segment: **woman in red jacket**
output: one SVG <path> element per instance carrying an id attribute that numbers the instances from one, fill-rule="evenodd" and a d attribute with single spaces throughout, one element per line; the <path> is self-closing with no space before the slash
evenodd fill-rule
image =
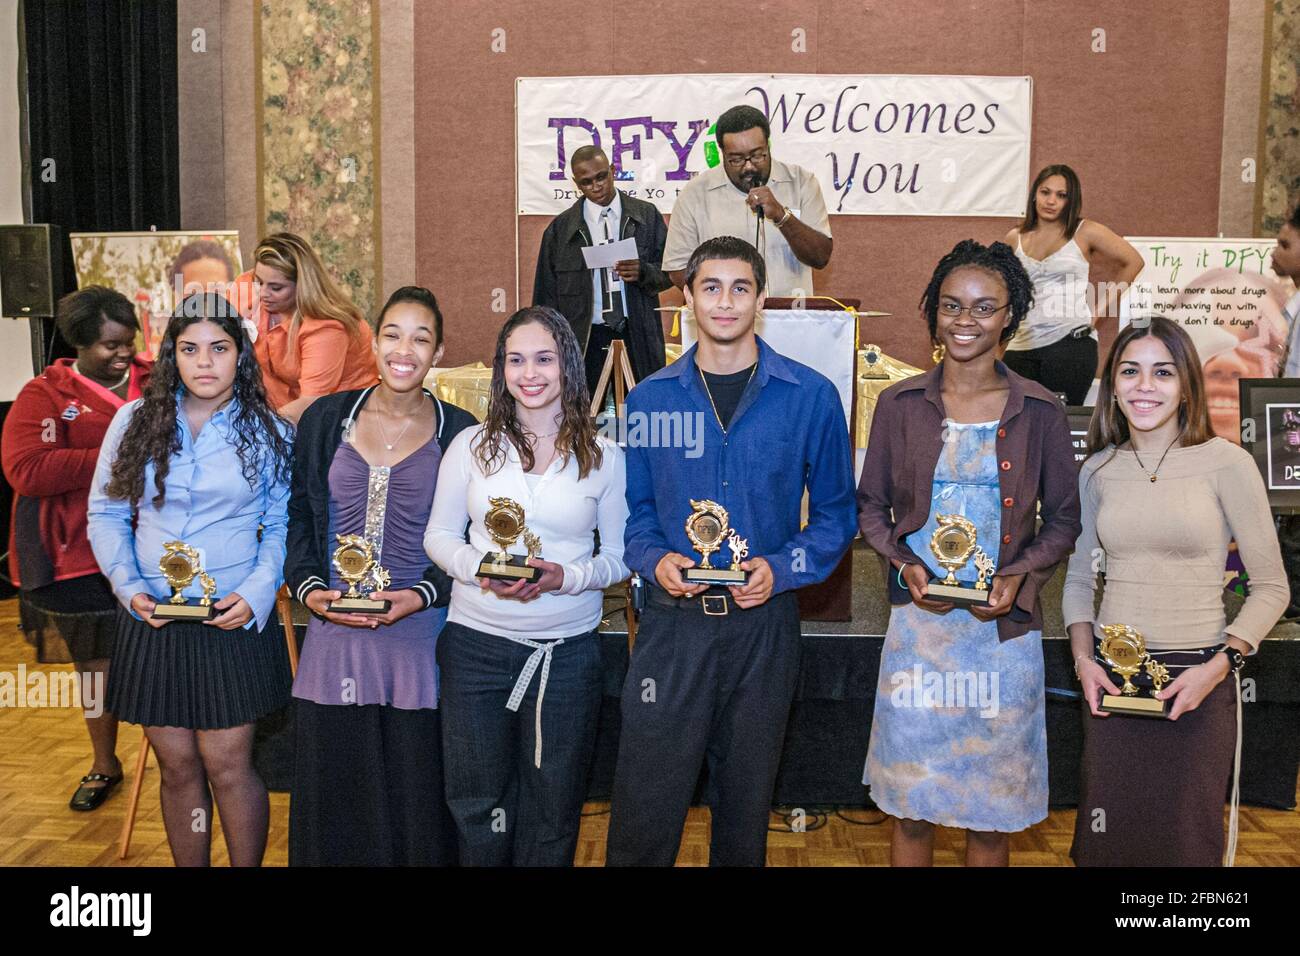
<path id="1" fill-rule="evenodd" d="M 70 803 L 71 810 L 95 810 L 123 777 L 115 751 L 118 719 L 103 710 L 109 656 L 112 651 L 116 601 L 95 560 L 87 536 L 87 500 L 101 442 L 118 407 L 141 396 L 149 374 L 149 363 L 134 353 L 139 326 L 133 305 L 122 293 L 93 285 L 64 297 L 58 304 L 57 326 L 65 339 L 77 349 L 77 359 L 59 359 L 23 387 L 5 420 L 0 451 L 4 473 L 15 493 L 9 548 L 11 576 L 20 588 L 20 623 L 40 662 L 73 661 L 95 697 L 86 701 L 86 721 L 94 753 L 91 771 L 83 777 Z"/>

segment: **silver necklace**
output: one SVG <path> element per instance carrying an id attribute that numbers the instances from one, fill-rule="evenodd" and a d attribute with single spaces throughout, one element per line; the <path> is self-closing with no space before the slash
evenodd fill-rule
<path id="1" fill-rule="evenodd" d="M 382 412 L 375 417 L 375 419 L 381 433 L 382 439 L 386 449 L 392 451 L 397 443 L 399 443 L 406 432 L 414 420 L 414 416 L 408 418 L 405 426 L 403 427 L 394 441 L 390 443 L 385 429 L 382 420 L 384 416 Z"/>

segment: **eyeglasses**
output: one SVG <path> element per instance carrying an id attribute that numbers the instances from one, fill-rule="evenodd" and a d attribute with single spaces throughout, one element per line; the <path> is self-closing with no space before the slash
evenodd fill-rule
<path id="1" fill-rule="evenodd" d="M 982 303 L 967 307 L 960 306 L 953 302 L 942 302 L 938 308 L 938 313 L 948 318 L 956 318 L 968 311 L 972 318 L 979 320 L 990 318 L 998 312 L 1008 307 L 1009 303 L 995 307 L 986 303 Z"/>
<path id="2" fill-rule="evenodd" d="M 770 155 L 766 150 L 760 149 L 752 152 L 747 155 L 743 156 L 730 155 L 725 158 L 725 162 L 728 167 L 734 169 L 741 169 L 747 164 L 751 163 L 756 167 L 766 161 Z"/>

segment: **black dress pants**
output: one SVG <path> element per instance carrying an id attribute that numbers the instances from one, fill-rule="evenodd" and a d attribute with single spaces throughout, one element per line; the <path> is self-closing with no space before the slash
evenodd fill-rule
<path id="1" fill-rule="evenodd" d="M 765 865 L 770 806 L 800 664 L 800 633 L 796 595 L 787 591 L 750 610 L 738 609 L 729 594 L 708 600 L 711 612 L 725 606 L 727 614 L 706 613 L 704 599 L 678 600 L 651 586 L 621 698 L 622 724 L 608 835 L 607 865 L 672 865 L 678 852 L 683 825 L 702 764 L 706 763 L 714 790 L 710 865 Z"/>

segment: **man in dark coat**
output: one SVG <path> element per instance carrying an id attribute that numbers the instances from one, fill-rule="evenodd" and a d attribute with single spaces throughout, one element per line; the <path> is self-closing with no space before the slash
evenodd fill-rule
<path id="1" fill-rule="evenodd" d="M 601 148 L 588 145 L 573 152 L 570 174 L 583 197 L 554 219 L 546 229 L 541 242 L 534 284 L 534 304 L 553 307 L 568 319 L 584 352 L 589 391 L 594 391 L 612 340 L 624 340 L 636 380 L 640 381 L 665 365 L 664 342 L 658 295 L 673 284 L 661 267 L 667 227 L 656 206 L 616 190 L 610 164 Z M 587 269 L 582 248 L 628 237 L 635 241 L 638 258 L 621 261 L 609 269 Z"/>

